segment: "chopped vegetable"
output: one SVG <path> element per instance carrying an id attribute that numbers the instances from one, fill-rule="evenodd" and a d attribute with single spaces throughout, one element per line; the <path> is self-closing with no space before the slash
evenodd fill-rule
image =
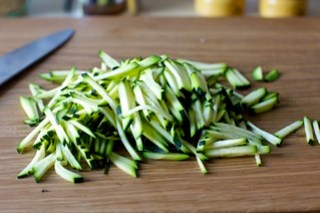
<path id="1" fill-rule="evenodd" d="M 260 102 L 263 102 L 273 98 L 277 98 L 278 101 L 279 98 L 279 94 L 276 92 L 271 92 L 269 91 L 261 100 Z"/>
<path id="2" fill-rule="evenodd" d="M 80 171 L 87 166 L 91 169 L 105 169 L 106 174 L 111 163 L 129 175 L 137 178 L 138 162 L 144 159 L 159 160 L 186 160 L 193 157 L 197 162 L 201 172 L 206 175 L 207 171 L 204 163 L 208 158 L 225 157 L 254 156 L 257 166 L 262 165 L 261 155 L 269 154 L 271 150 L 267 142 L 279 146 L 283 137 L 298 127 L 294 125 L 278 132 L 276 136 L 260 129 L 245 119 L 245 112 L 263 113 L 272 109 L 278 102 L 278 94 L 261 88 L 254 91 L 245 96 L 222 84 L 224 77 L 234 89 L 245 89 L 250 87 L 250 82 L 237 70 L 222 63 L 210 64 L 182 59 L 172 59 L 167 56 L 152 56 L 118 61 L 100 50 L 99 56 L 102 60 L 101 67 L 95 67 L 88 71 L 80 71 L 73 67 L 70 71 L 52 71 L 47 74 L 42 74 L 41 77 L 51 82 L 60 84 L 55 89 L 45 90 L 34 84 L 30 84 L 31 97 L 21 97 L 21 104 L 28 117 L 29 123 L 37 126 L 17 146 L 19 154 L 31 146 L 36 150 L 36 155 L 30 163 L 17 177 L 20 178 L 33 175 L 37 183 L 52 166 L 58 175 L 69 182 L 78 183 L 83 181 L 83 176 L 68 169 Z"/>
<path id="3" fill-rule="evenodd" d="M 45 119 L 41 121 L 37 127 L 35 128 L 18 144 L 17 149 L 18 153 L 21 153 L 33 143 L 32 139 L 35 138 L 35 137 L 40 131 L 42 129 L 49 123 L 49 119 L 47 118 L 45 118 Z"/>
<path id="4" fill-rule="evenodd" d="M 244 106 L 249 107 L 253 105 L 258 103 L 260 99 L 266 95 L 267 94 L 267 90 L 264 88 L 260 88 L 258 89 L 254 91 L 253 91 L 247 95 L 243 98 L 242 97 L 241 102 Z"/>
<path id="5" fill-rule="evenodd" d="M 19 173 L 18 178 L 23 178 L 28 176 L 32 174 L 33 172 L 33 166 L 38 162 L 42 160 L 45 156 L 45 146 L 44 143 L 41 147 L 41 149 L 36 151 L 36 153 L 33 159 L 28 165 L 28 166 Z"/>
<path id="6" fill-rule="evenodd" d="M 238 89 L 246 89 L 250 87 L 251 86 L 249 81 L 237 70 L 232 68 L 229 68 L 226 72 L 226 74 L 225 74 L 228 81 L 232 86 L 233 88 Z"/>
<path id="7" fill-rule="evenodd" d="M 289 135 L 290 134 L 294 132 L 298 129 L 303 125 L 303 121 L 301 120 L 297 120 L 299 121 L 296 121 L 280 130 L 273 134 L 279 138 L 283 139 Z"/>
<path id="8" fill-rule="evenodd" d="M 320 133 L 319 124 L 317 120 L 314 120 L 313 123 L 313 127 L 315 135 L 317 139 L 318 143 L 320 143 Z"/>
<path id="9" fill-rule="evenodd" d="M 109 155 L 109 157 L 110 161 L 117 166 L 117 167 L 125 172 L 130 175 L 134 177 L 137 177 L 137 173 L 136 171 L 137 167 L 134 161 L 128 159 L 124 157 L 113 152 Z"/>
<path id="10" fill-rule="evenodd" d="M 56 162 L 55 160 L 55 165 L 54 163 L 56 173 L 61 177 L 66 180 L 73 183 L 79 183 L 83 182 L 83 177 L 80 175 L 74 172 L 72 172 L 63 167 L 62 162 L 57 160 Z"/>
<path id="11" fill-rule="evenodd" d="M 257 152 L 257 148 L 258 147 L 249 145 L 247 146 L 231 147 L 227 148 L 213 149 L 206 151 L 205 155 L 206 154 L 209 157 L 237 157 L 251 155 L 255 155 Z"/>
<path id="12" fill-rule="evenodd" d="M 37 105 L 37 104 L 34 98 L 30 97 L 21 96 L 20 99 L 20 103 L 22 107 L 27 115 L 28 119 L 24 121 L 27 124 L 31 126 L 34 126 L 38 124 L 40 119 L 40 116 L 38 112 Z"/>
<path id="13" fill-rule="evenodd" d="M 255 113 L 256 114 L 264 113 L 270 111 L 277 105 L 278 101 L 278 97 L 275 97 L 268 99 L 254 105 L 250 107 L 251 112 Z"/>
<path id="14" fill-rule="evenodd" d="M 262 81 L 264 80 L 262 67 L 260 66 L 257 67 L 253 70 L 251 75 L 252 75 L 253 80 L 258 81 Z"/>
<path id="15" fill-rule="evenodd" d="M 262 130 L 249 121 L 247 123 L 249 127 L 251 127 L 253 131 L 254 132 L 260 135 L 267 141 L 274 145 L 279 146 L 281 145 L 282 141 L 282 139 L 263 130 Z"/>
<path id="16" fill-rule="evenodd" d="M 304 123 L 306 138 L 308 144 L 311 145 L 314 143 L 314 138 L 312 125 L 310 120 L 306 115 L 304 118 Z"/>
<path id="17" fill-rule="evenodd" d="M 173 160 L 177 161 L 189 159 L 187 158 L 191 157 L 187 154 L 179 153 L 160 153 L 145 151 L 144 153 L 143 151 L 143 156 L 148 159 L 161 160 Z"/>
<path id="18" fill-rule="evenodd" d="M 277 80 L 280 76 L 280 72 L 276 69 L 272 69 L 271 71 L 267 73 L 264 77 L 264 81 L 268 82 L 272 82 Z"/>
<path id="19" fill-rule="evenodd" d="M 53 166 L 56 159 L 56 157 L 55 153 L 52 153 L 45 158 L 41 160 L 34 165 L 33 166 L 33 171 L 32 173 L 37 183 L 38 182 L 39 182 L 45 173 Z"/>
<path id="20" fill-rule="evenodd" d="M 245 145 L 247 144 L 247 139 L 245 138 L 240 138 L 238 139 L 232 139 L 226 140 L 216 141 L 207 146 L 206 145 L 206 149 L 211 149 L 220 148 L 224 148 L 236 146 Z"/>

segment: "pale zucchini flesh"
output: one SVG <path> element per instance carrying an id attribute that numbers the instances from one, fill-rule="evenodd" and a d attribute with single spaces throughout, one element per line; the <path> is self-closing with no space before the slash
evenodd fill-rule
<path id="1" fill-rule="evenodd" d="M 54 165 L 56 173 L 61 177 L 66 180 L 73 183 L 82 183 L 83 181 L 83 177 L 80 175 L 74 172 L 70 171 L 63 167 L 61 161 L 55 161 Z"/>
<path id="2" fill-rule="evenodd" d="M 207 150 L 205 153 L 208 157 L 216 158 L 223 157 L 238 157 L 252 155 L 254 156 L 257 152 L 257 148 L 256 146 L 248 145 L 249 146 L 244 146 L 234 147 L 224 148 Z"/>
<path id="3" fill-rule="evenodd" d="M 280 146 L 283 140 L 280 138 L 261 129 L 256 126 L 252 123 L 248 121 L 247 124 L 251 127 L 253 131 L 260 135 L 267 141 L 272 144 L 276 146 Z"/>
<path id="4" fill-rule="evenodd" d="M 276 136 L 282 139 L 283 139 L 300 128 L 303 124 L 303 121 L 301 120 L 297 120 L 299 121 L 296 121 L 280 130 L 273 134 Z"/>
<path id="5" fill-rule="evenodd" d="M 172 160 L 177 161 L 186 160 L 190 158 L 190 156 L 186 154 L 180 153 L 161 153 L 151 152 L 145 151 L 144 153 L 143 151 L 143 156 L 148 159 L 159 160 Z"/>
<path id="6" fill-rule="evenodd" d="M 251 75 L 252 75 L 253 80 L 258 81 L 262 81 L 264 80 L 262 67 L 260 66 L 257 67 L 253 70 Z"/>
<path id="7" fill-rule="evenodd" d="M 315 135 L 317 139 L 318 143 L 320 143 L 320 131 L 319 124 L 317 120 L 314 120 L 312 124 L 313 124 L 313 127 Z"/>
<path id="8" fill-rule="evenodd" d="M 264 113 L 272 110 L 277 105 L 278 101 L 278 97 L 275 97 L 268 99 L 262 102 L 256 104 L 250 107 L 250 111 L 256 114 Z"/>
<path id="9" fill-rule="evenodd" d="M 35 164 L 34 164 L 32 168 L 33 168 L 33 175 L 37 183 L 38 182 L 39 182 L 45 173 L 51 168 L 52 168 L 56 160 L 56 156 L 55 153 L 52 153 L 45 158 L 41 160 Z"/>
<path id="10" fill-rule="evenodd" d="M 241 103 L 247 107 L 249 107 L 253 105 L 258 103 L 261 98 L 267 93 L 267 90 L 264 88 L 260 88 L 258 89 L 254 91 L 253 91 L 247 95 L 243 98 L 241 99 Z"/>
<path id="11" fill-rule="evenodd" d="M 264 81 L 269 82 L 275 81 L 280 77 L 280 73 L 277 69 L 273 69 L 267 73 L 264 77 Z"/>
<path id="12" fill-rule="evenodd" d="M 313 129 L 310 118 L 309 119 L 306 115 L 304 118 L 304 124 L 306 139 L 308 144 L 311 145 L 314 143 L 314 138 Z"/>

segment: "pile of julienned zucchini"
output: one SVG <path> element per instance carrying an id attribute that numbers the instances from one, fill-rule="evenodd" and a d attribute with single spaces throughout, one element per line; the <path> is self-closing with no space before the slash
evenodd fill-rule
<path id="1" fill-rule="evenodd" d="M 195 158 L 202 173 L 207 173 L 204 162 L 211 158 L 249 156 L 254 156 L 257 166 L 262 165 L 260 156 L 270 153 L 270 144 L 277 146 L 281 144 L 284 137 L 301 126 L 303 121 L 297 121 L 274 135 L 262 130 L 244 118 L 245 113 L 262 113 L 273 109 L 278 102 L 278 94 L 261 88 L 243 96 L 234 90 L 250 88 L 250 83 L 239 71 L 224 64 L 209 64 L 180 59 L 172 59 L 164 55 L 130 59 L 119 62 L 103 52 L 99 52 L 102 63 L 100 68 L 95 67 L 88 71 L 81 71 L 73 68 L 69 71 L 53 71 L 40 75 L 44 79 L 59 84 L 55 89 L 45 90 L 36 84 L 30 84 L 31 97 L 20 97 L 21 104 L 28 117 L 25 123 L 35 128 L 19 143 L 17 149 L 19 154 L 31 147 L 37 151 L 31 163 L 17 176 L 21 178 L 33 175 L 38 182 L 48 170 L 53 167 L 57 174 L 68 181 L 76 183 L 83 181 L 83 177 L 74 170 L 107 169 L 111 163 L 132 176 L 137 177 L 138 162 L 144 159 L 165 160 L 185 160 L 191 157 Z"/>

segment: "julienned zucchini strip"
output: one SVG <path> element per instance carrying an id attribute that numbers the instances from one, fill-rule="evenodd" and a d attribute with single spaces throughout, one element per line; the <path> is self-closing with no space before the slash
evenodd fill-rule
<path id="1" fill-rule="evenodd" d="M 187 154 L 181 153 L 159 153 L 155 152 L 145 151 L 144 153 L 143 151 L 143 156 L 148 159 L 159 160 L 172 160 L 177 161 L 186 160 L 190 158 L 191 157 Z"/>
<path id="2" fill-rule="evenodd" d="M 296 121 L 280 130 L 273 134 L 279 138 L 283 139 L 300 128 L 303 124 L 303 121 L 301 120 L 297 120 L 299 121 Z"/>
<path id="3" fill-rule="evenodd" d="M 304 118 L 304 124 L 306 139 L 308 144 L 311 145 L 314 143 L 314 138 L 313 129 L 310 118 L 309 119 L 306 115 Z"/>
<path id="4" fill-rule="evenodd" d="M 40 117 L 39 111 L 37 105 L 36 99 L 32 97 L 28 97 L 22 96 L 20 98 L 20 103 L 22 107 L 27 115 L 28 119 L 24 121 L 25 123 L 30 125 L 31 126 L 37 125 L 39 123 Z"/>
<path id="5" fill-rule="evenodd" d="M 232 68 L 229 68 L 226 72 L 225 74 L 226 78 L 233 88 L 242 90 L 245 89 L 249 88 L 251 85 L 249 81 L 236 69 Z"/>
<path id="6" fill-rule="evenodd" d="M 32 173 L 37 183 L 38 182 L 39 182 L 44 175 L 54 164 L 56 160 L 56 154 L 54 153 L 52 153 L 46 157 L 35 164 L 33 165 L 32 169 L 33 169 Z"/>
<path id="7" fill-rule="evenodd" d="M 79 183 L 83 182 L 83 177 L 80 175 L 67 169 L 63 166 L 62 162 L 57 160 L 58 161 L 55 161 L 54 165 L 56 173 L 61 177 L 66 180 L 73 183 Z"/>
<path id="8" fill-rule="evenodd" d="M 33 143 L 32 139 L 35 138 L 42 128 L 44 128 L 49 122 L 49 118 L 45 118 L 45 119 L 41 121 L 39 125 L 30 132 L 18 145 L 17 148 L 18 153 L 21 153 Z"/>
<path id="9" fill-rule="evenodd" d="M 40 149 L 41 150 L 37 150 L 35 155 L 31 162 L 30 162 L 26 168 L 21 171 L 17 177 L 19 178 L 23 178 L 28 176 L 32 174 L 33 172 L 33 166 L 44 158 L 46 153 L 45 152 L 45 148 L 46 148 L 44 144 L 43 144 Z"/>
<path id="10" fill-rule="evenodd" d="M 319 124 L 317 120 L 314 120 L 313 123 L 313 127 L 315 135 L 317 139 L 318 143 L 320 143 L 320 131 Z"/>
<path id="11" fill-rule="evenodd" d="M 243 98 L 242 97 L 241 102 L 244 106 L 249 107 L 253 105 L 258 103 L 260 99 L 261 99 L 267 94 L 267 90 L 264 88 L 260 88 L 258 89 L 253 91 L 247 95 Z"/>
<path id="12" fill-rule="evenodd" d="M 264 81 L 270 82 L 275 81 L 280 77 L 280 73 L 277 69 L 273 69 L 267 73 L 264 77 Z"/>
<path id="13" fill-rule="evenodd" d="M 254 132 L 259 135 L 260 135 L 267 141 L 272 144 L 276 146 L 280 146 L 282 142 L 282 139 L 261 129 L 249 121 L 248 120 L 247 124 L 253 131 Z"/>
<path id="14" fill-rule="evenodd" d="M 21 104 L 27 115 L 29 124 L 36 125 L 33 129 L 18 145 L 17 149 L 19 153 L 32 146 L 37 150 L 35 156 L 28 166 L 19 174 L 18 178 L 33 175 L 38 183 L 48 170 L 54 167 L 57 174 L 67 181 L 78 183 L 83 181 L 83 176 L 69 169 L 81 171 L 85 163 L 91 169 L 107 169 L 111 163 L 129 175 L 137 177 L 138 163 L 144 159 L 163 160 L 196 160 L 202 173 L 207 174 L 207 170 L 204 163 L 208 158 L 245 156 L 250 155 L 254 157 L 258 166 L 262 164 L 260 155 L 270 154 L 270 146 L 263 144 L 267 141 L 275 145 L 280 145 L 283 137 L 296 128 L 297 124 L 278 132 L 278 137 L 264 131 L 245 120 L 243 115 L 246 111 L 259 113 L 271 110 L 278 101 L 277 93 L 269 92 L 263 87 L 244 96 L 220 83 L 224 77 L 234 89 L 245 89 L 250 87 L 250 82 L 236 69 L 221 63 L 212 64 L 182 59 L 175 60 L 165 56 L 150 56 L 146 58 L 136 58 L 118 61 L 100 50 L 99 56 L 102 60 L 101 67 L 95 67 L 90 70 L 83 71 L 73 68 L 69 71 L 52 71 L 40 76 L 45 79 L 61 85 L 53 89 L 46 90 L 35 84 L 30 84 L 31 97 L 21 97 Z M 114 150 L 122 150 L 120 155 Z"/>
<path id="15" fill-rule="evenodd" d="M 253 80 L 258 81 L 263 81 L 264 77 L 263 76 L 263 71 L 261 66 L 256 67 L 252 72 L 251 75 L 253 79 Z"/>
<path id="16" fill-rule="evenodd" d="M 206 151 L 205 154 L 209 157 L 237 157 L 251 155 L 255 155 L 257 152 L 257 148 L 256 146 L 248 145 L 248 146 L 230 147 L 226 148 L 214 149 Z"/>

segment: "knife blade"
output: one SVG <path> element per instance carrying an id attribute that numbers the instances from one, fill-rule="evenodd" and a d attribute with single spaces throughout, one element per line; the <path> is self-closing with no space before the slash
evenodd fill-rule
<path id="1" fill-rule="evenodd" d="M 46 36 L 34 41 L 7 54 L 1 57 L 0 58 L 0 86 L 4 85 L 8 81 L 18 74 L 26 69 L 46 56 L 62 45 L 70 39 L 74 33 L 74 29 L 66 29 Z"/>

